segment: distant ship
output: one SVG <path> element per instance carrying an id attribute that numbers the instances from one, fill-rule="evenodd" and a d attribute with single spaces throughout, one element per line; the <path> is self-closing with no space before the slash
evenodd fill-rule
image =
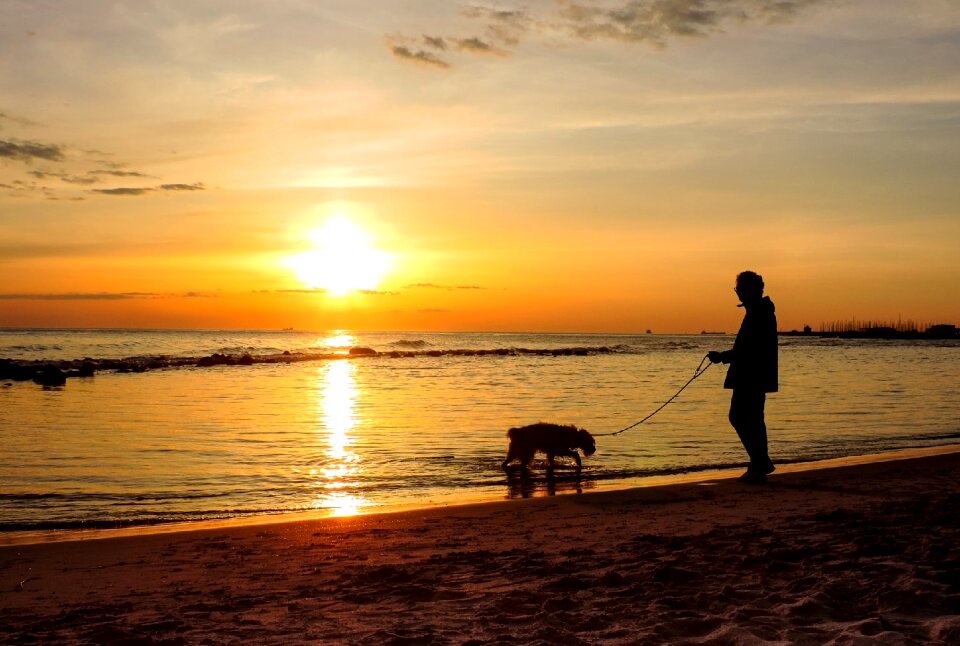
<path id="1" fill-rule="evenodd" d="M 723 335 L 728 334 L 724 331 L 710 331 L 702 330 L 700 334 L 703 335 Z"/>

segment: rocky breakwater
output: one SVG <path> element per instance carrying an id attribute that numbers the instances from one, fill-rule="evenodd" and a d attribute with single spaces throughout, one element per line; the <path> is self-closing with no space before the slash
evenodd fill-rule
<path id="1" fill-rule="evenodd" d="M 99 359 L 89 358 L 59 361 L 0 359 L 0 380 L 7 387 L 12 382 L 31 381 L 46 388 L 63 387 L 69 378 L 93 377 L 97 372 L 108 371 L 120 373 L 141 373 L 153 370 L 176 368 L 207 368 L 223 366 L 252 366 L 258 364 L 267 364 L 372 358 L 402 359 L 424 357 L 507 356 L 521 356 L 526 355 L 559 357 L 570 356 L 586 356 L 622 352 L 623 348 L 603 346 L 540 349 L 534 348 L 399 350 L 381 352 L 368 347 L 353 347 L 346 352 L 328 353 L 309 353 L 285 351 L 281 353 L 260 355 L 216 353 L 199 357 L 178 357 L 160 356 L 132 357 L 121 359 Z"/>

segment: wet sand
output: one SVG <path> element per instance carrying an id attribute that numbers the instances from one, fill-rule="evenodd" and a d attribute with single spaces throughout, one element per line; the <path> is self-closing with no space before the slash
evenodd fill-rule
<path id="1" fill-rule="evenodd" d="M 727 477 L 672 485 L 363 516 L 30 545 L 0 547 L 0 643 L 115 644 L 341 643 L 348 644 L 749 644 L 960 643 L 960 452 L 931 456 L 776 473 L 767 485 L 745 485 Z"/>

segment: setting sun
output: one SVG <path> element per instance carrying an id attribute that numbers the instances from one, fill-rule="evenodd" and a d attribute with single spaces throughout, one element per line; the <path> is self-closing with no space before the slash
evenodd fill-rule
<path id="1" fill-rule="evenodd" d="M 345 216 L 332 217 L 323 227 L 308 234 L 315 245 L 314 249 L 289 259 L 288 263 L 300 281 L 307 287 L 327 290 L 330 295 L 341 296 L 353 291 L 376 289 L 390 268 L 391 260 L 389 254 L 374 247 L 368 234 Z"/>

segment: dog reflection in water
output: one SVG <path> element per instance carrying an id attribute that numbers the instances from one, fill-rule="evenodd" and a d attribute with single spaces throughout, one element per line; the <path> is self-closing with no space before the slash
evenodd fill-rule
<path id="1" fill-rule="evenodd" d="M 510 440 L 507 456 L 500 466 L 506 471 L 510 463 L 515 460 L 519 461 L 521 469 L 526 472 L 532 459 L 537 452 L 546 454 L 548 462 L 548 475 L 553 473 L 555 457 L 570 457 L 575 460 L 577 476 L 581 473 L 582 463 L 578 450 L 583 452 L 584 456 L 590 456 L 596 452 L 596 442 L 589 432 L 572 425 L 561 425 L 545 423 L 539 423 L 511 429 L 507 433 Z"/>

